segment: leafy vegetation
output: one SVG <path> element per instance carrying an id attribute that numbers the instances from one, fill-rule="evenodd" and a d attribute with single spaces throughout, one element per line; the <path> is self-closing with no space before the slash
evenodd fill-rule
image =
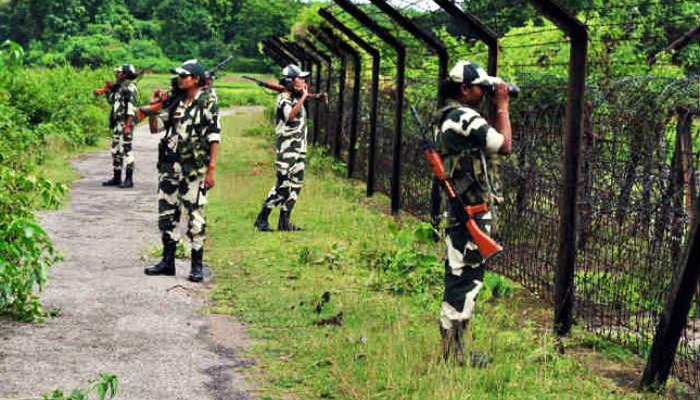
<path id="1" fill-rule="evenodd" d="M 49 394 L 44 394 L 40 400 L 89 400 L 91 393 L 96 393 L 99 400 L 110 400 L 116 397 L 118 387 L 118 379 L 116 375 L 102 373 L 98 379 L 91 381 L 85 389 L 75 388 L 68 394 L 66 394 L 60 390 L 57 389 Z"/>
<path id="2" fill-rule="evenodd" d="M 33 211 L 36 207 L 55 207 L 59 205 L 66 191 L 64 185 L 53 182 L 40 174 L 39 166 L 46 158 L 45 149 L 59 143 L 71 147 L 95 144 L 98 137 L 106 133 L 105 107 L 95 103 L 90 94 L 90 88 L 105 75 L 103 71 L 76 71 L 70 68 L 38 71 L 19 68 L 24 53 L 18 45 L 6 41 L 0 54 L 0 150 L 0 234 L 3 238 L 0 248 L 0 312 L 25 320 L 41 319 L 43 314 L 33 288 L 45 285 L 47 269 L 61 257 L 53 248 L 47 235 L 35 219 Z"/>
<path id="3" fill-rule="evenodd" d="M 269 36 L 288 30 L 296 14 L 303 6 L 303 2 L 296 0 L 216 0 L 205 2 L 193 0 L 132 0 L 128 1 L 108 0 L 67 0 L 52 2 L 40 0 L 13 0 L 0 4 L 0 40 L 11 39 L 27 49 L 27 61 L 33 65 L 89 67 L 112 66 L 130 61 L 140 67 L 151 66 L 164 73 L 179 61 L 197 57 L 212 65 L 230 53 L 236 57 L 226 68 L 233 71 L 270 71 L 271 65 L 259 55 L 258 43 Z"/>

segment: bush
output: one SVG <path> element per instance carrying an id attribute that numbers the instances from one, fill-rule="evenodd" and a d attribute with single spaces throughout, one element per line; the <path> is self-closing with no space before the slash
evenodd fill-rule
<path id="1" fill-rule="evenodd" d="M 95 143 L 99 136 L 108 134 L 105 118 L 107 103 L 92 98 L 91 89 L 110 75 L 108 71 L 76 70 L 69 67 L 46 69 L 22 69 L 20 65 L 24 55 L 18 46 L 6 43 L 0 50 L 0 235 L 3 239 L 0 243 L 0 314 L 7 314 L 22 320 L 39 320 L 44 315 L 34 291 L 45 285 L 48 268 L 60 258 L 47 234 L 35 220 L 33 209 L 38 205 L 53 207 L 59 204 L 65 192 L 65 187 L 37 176 L 37 166 L 41 163 L 47 142 L 54 135 L 75 146 Z"/>
<path id="2" fill-rule="evenodd" d="M 122 43 L 116 39 L 107 35 L 98 34 L 89 36 L 74 36 L 69 38 L 66 43 L 65 59 L 73 66 L 78 67 L 89 66 L 93 68 L 108 65 L 115 65 L 122 64 L 125 60 L 129 59 L 129 53 Z"/>

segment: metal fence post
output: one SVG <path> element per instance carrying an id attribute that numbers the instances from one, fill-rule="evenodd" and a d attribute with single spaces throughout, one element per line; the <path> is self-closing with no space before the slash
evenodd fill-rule
<path id="1" fill-rule="evenodd" d="M 586 79 L 588 34 L 587 27 L 560 5 L 550 0 L 528 0 L 545 16 L 551 20 L 571 38 L 568 97 L 566 115 L 566 137 L 564 151 L 563 181 L 560 205 L 561 209 L 559 248 L 557 259 L 557 270 L 555 288 L 555 314 L 554 329 L 559 336 L 568 334 L 573 323 L 574 289 L 574 279 L 577 245 L 576 237 L 577 221 L 577 192 L 579 172 L 580 147 L 584 116 L 584 95 Z"/>
<path id="2" fill-rule="evenodd" d="M 341 22 L 325 9 L 320 9 L 319 14 L 327 21 L 365 51 L 372 57 L 372 77 L 370 107 L 370 121 L 369 144 L 367 174 L 367 197 L 374 195 L 375 185 L 375 172 L 377 117 L 379 82 L 379 72 L 381 57 L 379 50 L 373 47 L 368 43 L 357 35 L 354 31 Z"/>
<path id="3" fill-rule="evenodd" d="M 400 210 L 401 156 L 401 149 L 403 122 L 403 113 L 405 89 L 405 75 L 406 53 L 405 46 L 388 31 L 370 18 L 366 13 L 361 10 L 349 0 L 332 0 L 340 7 L 395 50 L 397 57 L 396 64 L 397 68 L 395 93 L 396 97 L 395 121 L 394 125 L 395 131 L 393 154 L 393 162 L 391 186 L 391 206 L 392 214 L 397 214 Z"/>
<path id="4" fill-rule="evenodd" d="M 341 60 L 341 65 L 338 96 L 336 128 L 334 134 L 333 150 L 336 158 L 340 158 L 340 139 L 341 131 L 343 128 L 344 100 L 347 75 L 347 57 L 345 52 L 336 47 L 336 43 L 331 39 L 327 37 L 314 26 L 309 27 L 309 32 L 327 48 Z M 326 144 L 330 138 L 326 136 Z"/>
<path id="5" fill-rule="evenodd" d="M 320 62 L 325 62 L 327 71 L 326 90 L 327 94 L 330 95 L 330 91 L 332 67 L 332 60 L 327 54 L 322 52 L 312 43 L 306 39 L 301 38 L 301 41 L 312 53 L 317 55 Z M 314 117 L 314 134 L 313 143 L 316 144 L 320 136 L 321 120 L 320 122 L 321 114 L 321 106 L 319 102 L 317 109 L 317 113 Z M 322 88 L 321 84 L 322 78 L 322 73 L 320 65 L 319 63 L 316 73 L 317 86 L 316 84 L 316 92 L 321 94 Z M 323 120 L 324 124 L 327 124 L 327 121 Z M 323 113 L 324 117 L 327 114 Z"/>
<path id="6" fill-rule="evenodd" d="M 333 40 L 341 50 L 350 55 L 353 59 L 354 69 L 353 90 L 351 100 L 351 111 L 350 132 L 348 154 L 348 164 L 347 168 L 348 178 L 351 178 L 355 167 L 356 149 L 359 109 L 361 78 L 361 72 L 362 66 L 360 53 L 346 42 L 334 33 L 333 30 L 323 25 L 320 29 Z M 341 155 L 338 149 L 336 156 Z M 341 148 L 339 140 L 339 150 Z"/>
<path id="7" fill-rule="evenodd" d="M 660 316 L 641 382 L 644 388 L 655 390 L 664 386 L 671 371 L 681 336 L 686 325 L 693 298 L 696 293 L 700 276 L 700 234 L 699 230 L 700 214 L 700 202 L 693 202 L 692 223 L 688 244 L 684 250 L 677 269 L 677 273 L 673 275 L 672 285 L 664 311 Z M 677 138 L 676 157 L 682 157 L 683 152 L 682 143 L 686 139 L 682 133 Z M 684 130 L 682 124 L 687 124 L 688 132 L 692 122 L 679 115 L 678 122 L 678 131 Z M 676 162 L 682 164 L 681 159 Z M 683 181 L 683 175 L 679 179 Z"/>

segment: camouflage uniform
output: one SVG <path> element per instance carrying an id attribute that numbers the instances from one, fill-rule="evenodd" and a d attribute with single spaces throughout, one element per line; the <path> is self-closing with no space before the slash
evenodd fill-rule
<path id="1" fill-rule="evenodd" d="M 111 149 L 114 170 L 121 172 L 123 166 L 128 170 L 134 170 L 133 135 L 133 131 L 128 135 L 124 134 L 125 127 L 129 117 L 136 117 L 136 104 L 137 90 L 136 85 L 127 80 L 118 83 L 107 95 L 107 100 L 112 107 L 110 114 L 110 127 L 113 131 Z"/>
<path id="2" fill-rule="evenodd" d="M 477 205 L 485 202 L 490 203 L 490 211 L 475 217 L 476 222 L 487 235 L 491 233 L 495 205 L 491 199 L 492 190 L 486 158 L 500 149 L 504 140 L 503 136 L 489 125 L 476 111 L 455 101 L 449 101 L 447 107 L 443 109 L 438 121 L 437 142 L 445 164 L 446 171 L 454 182 L 455 186 L 465 205 Z M 468 321 L 472 316 L 476 297 L 483 285 L 485 263 L 469 233 L 448 209 L 448 226 L 446 230 L 445 289 L 440 316 L 441 327 L 449 331 L 456 321 Z"/>
<path id="3" fill-rule="evenodd" d="M 192 243 L 192 251 L 203 249 L 205 234 L 204 206 L 206 202 L 206 192 L 204 181 L 210 154 L 210 143 L 221 141 L 218 103 L 205 92 L 200 90 L 190 105 L 184 105 L 182 101 L 171 111 L 165 111 L 160 114 L 166 128 L 166 133 L 160 143 L 158 170 L 160 174 L 158 195 L 159 221 L 159 228 L 164 237 L 172 241 L 177 241 L 175 230 L 180 219 L 181 205 L 185 208 L 189 218 L 187 234 Z"/>
<path id="4" fill-rule="evenodd" d="M 292 108 L 300 101 L 285 91 L 278 96 L 276 114 L 276 182 L 264 201 L 264 207 L 271 209 L 279 205 L 286 212 L 291 212 L 297 200 L 302 187 L 307 149 L 307 142 L 306 109 L 302 106 L 301 110 L 293 120 L 288 120 Z"/>

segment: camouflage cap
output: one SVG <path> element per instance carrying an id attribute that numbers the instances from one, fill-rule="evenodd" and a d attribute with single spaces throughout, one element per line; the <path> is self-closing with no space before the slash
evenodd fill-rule
<path id="1" fill-rule="evenodd" d="M 171 72 L 180 75 L 191 75 L 198 76 L 202 79 L 205 79 L 205 70 L 201 63 L 196 59 L 191 59 L 186 61 L 178 67 L 171 70 Z"/>
<path id="2" fill-rule="evenodd" d="M 501 82 L 501 79 L 497 77 L 489 76 L 483 68 L 478 64 L 463 60 L 458 62 L 449 72 L 449 79 L 454 82 L 464 83 L 471 85 L 493 85 Z"/>
<path id="3" fill-rule="evenodd" d="M 126 74 L 128 76 L 134 76 L 136 75 L 136 71 L 135 67 L 131 64 L 124 64 L 115 69 L 115 72 L 122 72 Z"/>
<path id="4" fill-rule="evenodd" d="M 294 79 L 297 77 L 304 78 L 309 76 L 311 74 L 307 71 L 302 71 L 299 67 L 294 64 L 288 64 L 282 71 L 282 77 L 285 78 Z"/>

